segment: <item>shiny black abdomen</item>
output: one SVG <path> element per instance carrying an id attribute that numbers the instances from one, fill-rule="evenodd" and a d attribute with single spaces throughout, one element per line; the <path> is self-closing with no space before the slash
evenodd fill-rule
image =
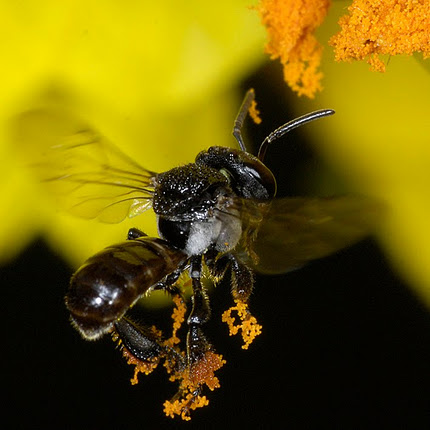
<path id="1" fill-rule="evenodd" d="M 157 238 L 142 237 L 108 247 L 87 260 L 73 276 L 66 297 L 66 304 L 71 314 L 72 321 L 84 337 L 91 339 L 96 339 L 110 330 L 114 322 L 121 318 L 133 303 L 152 287 L 183 264 L 187 259 L 187 255 L 163 240 Z"/>

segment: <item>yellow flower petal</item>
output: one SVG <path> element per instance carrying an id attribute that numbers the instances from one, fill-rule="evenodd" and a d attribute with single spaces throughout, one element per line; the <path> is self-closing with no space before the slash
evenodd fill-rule
<path id="1" fill-rule="evenodd" d="M 386 201 L 391 210 L 381 232 L 382 240 L 388 253 L 392 257 L 393 267 L 408 279 L 430 305 L 430 225 L 428 221 L 430 217 L 430 125 L 428 119 L 430 115 L 430 105 L 427 98 L 430 93 L 430 78 L 428 73 L 420 64 L 409 57 L 393 57 L 390 61 L 390 67 L 386 74 L 369 73 L 365 64 L 336 64 L 327 56 L 323 65 L 326 74 L 325 90 L 317 102 L 300 100 L 300 112 L 323 107 L 336 109 L 336 116 L 305 130 L 310 133 L 318 130 L 315 140 L 317 146 L 354 187 L 362 192 L 375 195 Z M 335 3 L 329 20 L 324 25 L 322 36 L 326 41 L 336 24 L 337 16 L 344 12 L 344 5 Z"/>
<path id="2" fill-rule="evenodd" d="M 76 264 L 109 243 L 124 240 L 128 227 L 139 227 L 151 234 L 156 234 L 154 220 L 150 214 L 138 217 L 116 226 L 78 220 L 59 214 L 54 203 L 34 181 L 25 167 L 25 154 L 9 137 L 11 118 L 25 111 L 43 106 L 47 99 L 54 97 L 59 106 L 77 114 L 149 169 L 161 172 L 175 165 L 192 161 L 200 150 L 211 145 L 235 144 L 230 131 L 235 113 L 232 101 L 236 94 L 227 91 L 251 68 L 262 60 L 263 33 L 255 13 L 248 8 L 249 2 L 242 0 L 234 3 L 224 0 L 210 5 L 195 1 L 185 3 L 144 1 L 126 5 L 83 0 L 58 2 L 42 0 L 0 4 L 0 21 L 2 68 L 0 72 L 0 90 L 2 97 L 0 108 L 0 122 L 2 174 L 6 177 L 1 209 L 2 225 L 0 236 L 0 262 L 4 262 L 39 234 L 44 234 L 54 249 Z"/>

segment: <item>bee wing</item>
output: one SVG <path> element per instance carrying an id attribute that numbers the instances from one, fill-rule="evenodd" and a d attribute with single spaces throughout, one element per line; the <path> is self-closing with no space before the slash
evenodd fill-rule
<path id="1" fill-rule="evenodd" d="M 245 230 L 245 247 L 239 255 L 258 272 L 269 274 L 283 273 L 301 266 L 311 260 L 326 256 L 358 241 L 371 233 L 381 212 L 381 204 L 370 199 L 357 196 L 348 195 L 328 198 L 288 198 L 276 199 L 267 203 L 246 202 Z M 253 208 L 249 209 L 249 204 L 253 204 Z"/>
<path id="2" fill-rule="evenodd" d="M 31 168 L 57 197 L 61 207 L 70 213 L 85 218 L 97 218 L 104 222 L 120 222 L 127 216 L 135 216 L 150 207 L 153 193 L 152 184 L 156 174 L 144 168 L 123 153 L 105 138 L 89 127 L 84 122 L 65 111 L 44 109 L 27 111 L 17 117 L 13 125 L 13 140 L 32 156 Z"/>

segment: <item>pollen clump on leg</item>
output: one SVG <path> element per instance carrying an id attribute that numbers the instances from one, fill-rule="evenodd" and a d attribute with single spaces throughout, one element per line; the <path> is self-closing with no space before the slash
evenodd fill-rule
<path id="1" fill-rule="evenodd" d="M 284 79 L 291 88 L 300 95 L 305 95 L 313 99 L 316 92 L 322 89 L 321 82 L 322 74 L 319 70 L 322 52 L 322 47 L 314 35 L 315 31 L 324 20 L 331 2 L 327 0 L 261 0 L 256 8 L 260 15 L 263 24 L 267 30 L 269 40 L 266 46 L 266 52 L 274 59 L 279 58 L 283 67 Z"/>
<path id="2" fill-rule="evenodd" d="M 230 308 L 222 314 L 222 321 L 228 324 L 230 336 L 235 335 L 240 331 L 244 342 L 243 349 L 248 349 L 249 346 L 253 341 L 261 332 L 262 326 L 258 324 L 256 318 L 248 311 L 248 305 L 244 302 L 239 300 L 235 300 L 236 305 Z M 236 311 L 240 323 L 236 322 L 237 318 L 231 314 Z"/>
<path id="3" fill-rule="evenodd" d="M 132 385 L 138 384 L 138 376 L 140 372 L 146 375 L 150 374 L 157 366 L 160 360 L 157 358 L 145 361 L 141 361 L 130 355 L 126 349 L 123 350 L 123 355 L 127 360 L 127 364 L 135 366 L 133 378 L 130 381 Z"/>
<path id="4" fill-rule="evenodd" d="M 191 411 L 201 407 L 207 406 L 209 402 L 206 397 L 199 394 L 205 384 L 211 391 L 220 387 L 219 379 L 215 377 L 214 372 L 221 368 L 226 362 L 221 355 L 217 354 L 211 350 L 207 350 L 201 358 L 194 363 L 187 367 L 181 372 L 173 376 L 173 379 L 181 379 L 180 387 L 176 396 L 172 399 L 164 403 L 164 413 L 168 416 L 172 418 L 176 415 L 180 415 L 182 419 L 187 421 L 191 419 L 190 414 Z"/>
<path id="5" fill-rule="evenodd" d="M 208 350 L 201 359 L 200 359 L 190 367 L 189 373 L 187 378 L 185 378 L 185 384 L 190 387 L 197 387 L 201 385 L 206 384 L 211 391 L 220 387 L 218 378 L 214 376 L 214 372 L 221 368 L 226 362 L 220 354 L 216 354 L 214 351 Z"/>
<path id="6" fill-rule="evenodd" d="M 132 385 L 138 384 L 138 376 L 140 372 L 147 375 L 154 371 L 158 365 L 160 361 L 160 357 L 153 357 L 146 360 L 141 360 L 135 357 L 123 344 L 120 338 L 116 332 L 112 332 L 112 337 L 113 341 L 117 343 L 122 352 L 123 357 L 127 360 L 127 364 L 135 366 L 133 378 L 130 381 Z M 154 327 L 152 327 L 152 331 L 154 335 L 162 337 L 162 332 Z"/>
<path id="7" fill-rule="evenodd" d="M 422 52 L 424 59 L 430 57 L 430 1 L 424 0 L 355 0 L 348 9 L 349 14 L 342 17 L 339 21 L 341 31 L 330 39 L 330 44 L 334 47 L 336 61 L 366 60 L 372 70 L 384 72 L 386 67 L 380 56 L 385 55 L 395 55 L 402 54 L 411 55 L 416 52 Z"/>
<path id="8" fill-rule="evenodd" d="M 177 335 L 177 332 L 181 327 L 185 319 L 185 314 L 187 310 L 186 304 L 180 295 L 176 295 L 172 297 L 175 307 L 172 314 L 173 326 L 172 336 L 164 342 L 166 346 L 172 347 L 181 342 Z"/>
<path id="9" fill-rule="evenodd" d="M 190 392 L 185 398 L 181 399 L 176 399 L 172 401 L 167 401 L 163 404 L 164 408 L 164 412 L 167 417 L 174 418 L 176 414 L 180 416 L 183 420 L 187 421 L 191 420 L 190 411 L 198 408 L 206 406 L 209 404 L 209 400 L 207 400 L 206 396 L 199 396 L 195 397 Z"/>

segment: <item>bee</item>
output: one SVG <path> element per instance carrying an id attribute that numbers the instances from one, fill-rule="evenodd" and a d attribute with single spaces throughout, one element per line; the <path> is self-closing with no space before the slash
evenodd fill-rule
<path id="1" fill-rule="evenodd" d="M 168 416 L 180 415 L 184 419 L 190 419 L 190 411 L 209 403 L 202 391 L 207 386 L 211 391 L 220 385 L 215 373 L 225 362 L 205 336 L 204 327 L 211 317 L 209 297 L 201 281 L 203 269 L 216 281 L 228 276 L 231 280 L 231 292 L 234 304 L 221 318 L 229 325 L 230 334 L 241 333 L 246 349 L 262 329 L 249 310 L 249 301 L 254 285 L 254 273 L 277 274 L 301 267 L 308 262 L 328 255 L 361 239 L 372 230 L 375 208 L 371 200 L 351 195 L 326 198 L 275 198 L 277 185 L 274 175 L 263 162 L 269 146 L 295 128 L 335 113 L 329 109 L 312 112 L 286 123 L 269 134 L 260 145 L 257 155 L 250 154 L 241 135 L 244 121 L 255 100 L 254 90 L 248 90 L 235 121 L 233 132 L 240 149 L 214 146 L 199 153 L 194 162 L 159 173 L 144 168 L 90 128 L 81 125 L 51 146 L 45 161 L 36 165 L 53 172 L 45 181 L 64 184 L 68 195 L 76 199 L 69 211 L 82 216 L 116 222 L 139 214 L 151 208 L 156 214 L 159 238 L 150 237 L 136 228 L 130 229 L 124 242 L 110 246 L 90 258 L 73 274 L 65 300 L 73 325 L 85 339 L 96 340 L 109 332 L 122 350 L 129 363 L 135 365 L 134 384 L 139 373 L 150 373 L 162 360 L 172 379 L 179 382 L 179 392 L 163 406 Z M 163 290 L 171 295 L 175 304 L 172 333 L 169 338 L 155 327 L 134 319 L 129 313 L 136 301 L 156 290 Z M 188 314 L 180 280 L 184 273 L 188 273 L 191 286 L 191 310 Z M 32 111 L 20 117 L 20 127 L 24 128 L 29 119 L 45 118 L 46 112 Z M 186 340 L 178 338 L 178 330 L 186 318 Z"/>

